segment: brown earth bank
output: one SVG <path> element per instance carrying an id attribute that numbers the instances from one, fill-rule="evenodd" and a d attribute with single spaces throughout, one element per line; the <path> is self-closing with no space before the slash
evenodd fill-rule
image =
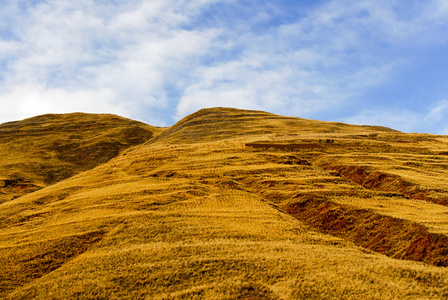
<path id="1" fill-rule="evenodd" d="M 266 149 L 274 148 L 272 149 L 309 149 L 318 148 L 322 148 L 324 147 L 320 144 L 305 143 L 297 144 L 277 144 L 271 143 L 267 144 L 253 143 L 249 143 L 245 145 L 248 147 Z"/>
<path id="2" fill-rule="evenodd" d="M 422 200 L 446 206 L 448 206 L 448 198 L 443 197 L 439 198 L 431 197 L 430 192 L 426 189 L 421 188 L 416 184 L 405 180 L 401 177 L 397 175 L 374 170 L 374 169 L 365 166 L 347 165 L 338 165 L 340 166 L 334 165 L 322 165 L 326 169 L 336 171 L 338 175 L 342 176 L 368 189 L 380 191 L 384 191 L 396 193 L 400 193 L 414 199 Z"/>
<path id="3" fill-rule="evenodd" d="M 366 210 L 358 209 L 326 200 L 317 198 L 308 195 L 304 197 L 298 197 L 300 201 L 289 205 L 287 210 L 290 214 L 323 232 L 344 238 L 351 241 L 357 245 L 393 258 L 420 261 L 437 266 L 448 267 L 448 237 L 444 235 L 429 233 L 426 227 L 415 223 L 383 215 Z"/>

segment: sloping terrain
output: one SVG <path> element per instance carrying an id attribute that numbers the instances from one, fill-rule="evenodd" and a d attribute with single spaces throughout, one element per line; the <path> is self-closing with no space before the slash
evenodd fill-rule
<path id="1" fill-rule="evenodd" d="M 202 110 L 187 117 L 168 129 L 157 131 L 152 139 L 86 171 L 0 205 L 0 279 L 0 296 L 9 299 L 351 299 L 444 299 L 448 296 L 447 278 L 448 218 L 446 173 L 448 169 L 448 138 L 444 136 L 402 133 L 382 127 L 358 126 L 285 117 L 262 112 L 217 108 Z"/>
<path id="2" fill-rule="evenodd" d="M 32 192 L 92 168 L 116 156 L 125 149 L 145 142 L 162 130 L 139 122 L 112 115 L 74 113 L 62 115 L 52 114 L 39 116 L 21 121 L 0 124 L 0 203 L 16 198 L 27 193 Z"/>

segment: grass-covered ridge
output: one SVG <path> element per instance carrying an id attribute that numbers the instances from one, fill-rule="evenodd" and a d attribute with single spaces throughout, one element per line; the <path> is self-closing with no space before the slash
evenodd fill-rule
<path id="1" fill-rule="evenodd" d="M 442 136 L 402 133 L 381 127 L 368 127 L 279 116 L 262 112 L 215 108 L 199 111 L 167 129 L 146 128 L 154 134 L 144 143 L 129 149 L 127 144 L 114 158 L 71 177 L 4 203 L 0 205 L 0 262 L 4 267 L 0 273 L 0 296 L 9 299 L 58 299 L 71 298 L 94 299 L 344 299 L 445 299 L 448 295 L 444 239 L 448 236 L 448 207 L 444 206 L 448 188 L 446 183 L 448 138 Z M 91 143 L 101 143 L 101 134 L 88 138 Z M 116 125 L 113 130 L 120 133 L 123 125 Z"/>
<path id="2" fill-rule="evenodd" d="M 159 133 L 161 129 L 139 122 L 108 114 L 93 114 L 73 113 L 71 114 L 49 114 L 35 117 L 16 122 L 0 124 L 0 203 L 4 202 L 55 183 L 103 163 L 120 154 L 123 150 L 147 141 Z"/>

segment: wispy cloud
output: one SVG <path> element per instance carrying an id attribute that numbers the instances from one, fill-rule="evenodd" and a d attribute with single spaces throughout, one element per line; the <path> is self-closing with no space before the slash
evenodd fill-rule
<path id="1" fill-rule="evenodd" d="M 365 39 L 365 35 L 376 35 L 378 29 L 373 25 L 380 22 L 370 12 L 371 8 L 367 5 L 349 5 L 348 1 L 343 1 L 347 3 L 335 2 L 309 9 L 309 14 L 292 22 L 273 26 L 266 25 L 266 34 L 252 31 L 234 32 L 230 30 L 224 31 L 225 37 L 221 37 L 218 42 L 231 40 L 231 50 L 243 49 L 230 60 L 219 62 L 210 66 L 204 66 L 197 70 L 194 83 L 186 89 L 178 107 L 178 115 L 182 116 L 204 106 L 214 106 L 218 102 L 233 105 L 237 103 L 247 108 L 272 109 L 277 112 L 294 114 L 314 117 L 337 107 L 341 110 L 351 104 L 364 91 L 390 79 L 393 67 L 400 62 L 397 57 L 385 55 L 386 50 L 377 45 L 378 41 L 385 43 L 391 38 L 381 39 Z M 229 94 L 246 97 L 229 99 Z"/>
<path id="2" fill-rule="evenodd" d="M 254 3 L 231 0 L 166 0 L 92 1 L 38 0 L 34 1 L 12 1 L 0 4 L 0 102 L 4 108 L 0 113 L 0 121 L 7 121 L 47 112 L 87 111 L 92 112 L 111 112 L 142 120 L 155 125 L 166 125 L 202 107 L 225 106 L 265 110 L 281 114 L 320 119 L 363 121 L 382 124 L 403 110 L 410 115 L 421 116 L 422 104 L 409 100 L 414 90 L 412 84 L 392 96 L 393 85 L 407 84 L 406 73 L 419 71 L 413 68 L 415 60 L 419 60 L 420 68 L 431 58 L 429 53 L 445 49 L 448 44 L 448 6 L 444 0 L 378 1 L 321 1 L 294 3 L 286 1 L 262 1 Z M 428 116 L 447 97 L 448 91 L 441 80 L 425 98 Z M 391 123 L 398 129 L 426 130 L 429 119 L 423 117 L 409 125 L 402 117 Z M 448 113 L 445 109 L 438 109 L 440 119 Z M 441 124 L 433 123 L 432 131 L 441 130 Z M 448 75 L 448 71 L 438 71 L 438 76 Z M 388 108 L 393 114 L 380 113 Z"/>
<path id="3" fill-rule="evenodd" d="M 60 88 L 50 88 L 41 86 L 34 84 L 23 84 L 9 90 L 4 95 L 0 95 L 0 102 L 2 105 L 0 112 L 0 119 L 7 120 L 11 120 L 11 114 L 13 113 L 17 120 L 31 116 L 53 112 L 73 112 L 86 111 L 86 107 L 91 112 L 105 113 L 104 112 L 128 115 L 132 113 L 123 103 L 114 103 L 114 92 L 110 90 L 83 91 L 83 90 L 68 92 L 64 89 Z"/>
<path id="4" fill-rule="evenodd" d="M 87 1 L 53 1 L 41 2 L 16 14 L 22 15 L 21 28 L 14 32 L 11 40 L 4 40 L 0 46 L 0 52 L 11 55 L 3 59 L 2 102 L 7 102 L 11 99 L 23 104 L 8 112 L 13 117 L 21 116 L 31 113 L 42 113 L 44 109 L 60 112 L 69 111 L 75 107 L 87 111 L 95 111 L 114 108 L 114 112 L 144 118 L 139 112 L 146 106 L 164 107 L 174 100 L 167 97 L 166 86 L 177 86 L 182 77 L 193 64 L 194 60 L 208 50 L 208 42 L 213 36 L 213 30 L 186 30 L 181 27 L 205 5 L 207 1 L 192 1 L 187 4 L 182 5 L 174 1 L 130 1 L 115 5 L 85 0 Z M 55 94 L 64 96 L 56 100 Z M 26 104 L 30 109 L 22 110 Z M 31 107 L 39 107 L 43 109 L 35 110 Z M 154 121 L 164 123 L 163 119 Z M 20 89 L 28 91 L 19 93 Z M 85 99 L 77 98 L 83 95 Z M 18 11 L 17 7 L 11 9 Z"/>
<path id="5" fill-rule="evenodd" d="M 401 130 L 407 132 L 424 132 L 444 135 L 448 135 L 448 125 L 445 123 L 448 116 L 448 100 L 442 100 L 430 105 L 425 109 L 421 111 L 413 111 L 409 109 L 401 107 L 379 107 L 367 109 L 360 112 L 343 120 L 345 122 L 353 124 L 376 125 L 380 125 Z"/>
<path id="6" fill-rule="evenodd" d="M 441 2 L 426 2 L 416 1 L 403 3 L 386 1 L 330 1 L 324 4 L 309 9 L 306 15 L 291 22 L 272 27 L 264 34 L 250 32 L 234 37 L 233 42 L 236 48 L 243 48 L 242 54 L 234 60 L 222 62 L 217 66 L 206 67 L 198 72 L 196 83 L 187 89 L 178 107 L 178 115 L 184 115 L 202 106 L 214 106 L 218 102 L 232 104 L 236 103 L 249 108 L 268 108 L 278 113 L 317 118 L 327 117 L 342 120 L 362 120 L 380 124 L 385 122 L 403 130 L 423 128 L 429 128 L 423 124 L 416 124 L 414 103 L 409 103 L 403 108 L 391 102 L 387 95 L 379 98 L 373 98 L 368 93 L 386 84 L 392 84 L 400 70 L 411 63 L 408 52 L 413 50 L 418 51 L 432 45 L 445 45 L 448 37 L 442 35 L 447 26 L 446 17 L 446 5 Z M 399 115 L 406 110 L 408 122 L 403 118 L 393 117 Z M 375 107 L 383 106 L 381 110 L 371 114 Z M 383 113 L 395 110 L 394 104 L 398 106 L 395 113 Z M 228 99 L 233 95 L 240 97 Z M 243 94 L 246 101 L 241 101 Z"/>

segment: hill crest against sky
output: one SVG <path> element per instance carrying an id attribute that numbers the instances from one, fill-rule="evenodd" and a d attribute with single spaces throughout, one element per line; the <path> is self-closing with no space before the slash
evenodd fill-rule
<path id="1" fill-rule="evenodd" d="M 448 188 L 446 181 L 448 165 L 448 137 L 423 134 L 406 134 L 383 127 L 360 126 L 287 117 L 262 112 L 222 108 L 203 109 L 168 128 L 158 128 L 116 116 L 82 114 L 48 115 L 0 125 L 1 174 L 0 239 L 0 296 L 9 299 L 113 298 L 120 299 L 267 299 L 338 298 L 393 299 L 414 297 L 443 300 L 448 294 L 447 284 Z M 60 175 L 48 178 L 48 170 Z"/>
<path id="2" fill-rule="evenodd" d="M 22 195 L 27 191 L 32 191 L 50 185 L 101 164 L 116 156 L 123 150 L 146 141 L 154 136 L 154 132 L 161 130 L 143 123 L 108 114 L 92 114 L 74 113 L 72 114 L 48 114 L 19 121 L 0 124 L 0 151 L 3 155 L 0 161 L 0 184 L 10 193 L 0 193 L 0 203 L 11 197 Z"/>
<path id="3" fill-rule="evenodd" d="M 0 104 L 0 122 L 12 121 L 49 112 L 59 113 L 76 111 L 97 112 L 111 112 L 154 125 L 167 126 L 201 108 L 225 105 L 321 120 L 332 120 L 354 124 L 380 124 L 405 132 L 426 132 L 448 135 L 446 120 L 448 116 L 448 55 L 448 6 L 446 0 L 416 0 L 408 1 L 310 0 L 296 1 L 160 0 L 104 1 L 34 0 L 30 1 L 2 1 L 0 13 Z"/>

